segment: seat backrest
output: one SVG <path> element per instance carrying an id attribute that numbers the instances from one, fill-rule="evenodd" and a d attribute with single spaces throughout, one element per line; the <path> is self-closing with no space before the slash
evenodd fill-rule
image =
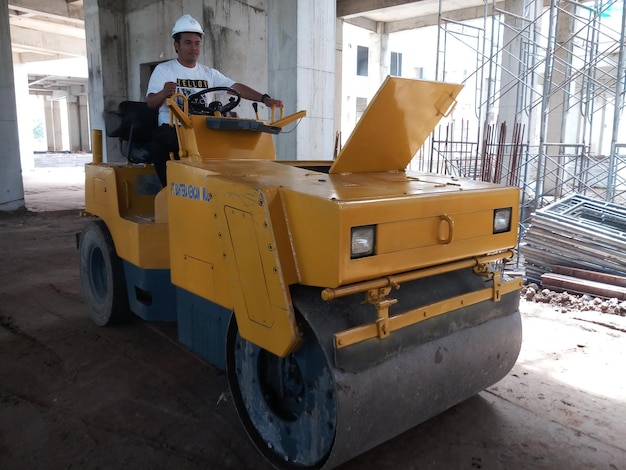
<path id="1" fill-rule="evenodd" d="M 110 113 L 106 116 L 107 134 L 110 137 L 118 137 L 121 142 L 122 152 L 128 160 L 134 163 L 149 163 L 150 145 L 153 130 L 156 129 L 158 121 L 158 110 L 149 108 L 145 102 L 128 101 L 124 101 L 119 104 L 117 112 Z"/>

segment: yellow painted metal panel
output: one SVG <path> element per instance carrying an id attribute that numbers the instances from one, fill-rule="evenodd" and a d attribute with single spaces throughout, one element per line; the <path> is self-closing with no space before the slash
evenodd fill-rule
<path id="1" fill-rule="evenodd" d="M 94 204 L 98 204 L 104 206 L 108 205 L 110 202 L 112 194 L 107 192 L 106 188 L 107 180 L 103 178 L 99 177 L 94 177 L 93 180 L 92 189 L 88 194 L 92 195 Z M 114 201 L 115 205 L 117 205 L 117 201 Z M 87 205 L 92 206 L 88 203 Z"/>
<path id="2" fill-rule="evenodd" d="M 203 162 L 172 162 L 169 167 L 176 175 L 186 172 L 198 174 L 193 184 L 204 185 L 215 197 L 233 192 L 229 184 L 256 188 L 266 199 L 276 237 L 282 237 L 277 244 L 282 264 L 283 278 L 288 285 L 297 282 L 309 285 L 334 287 L 380 275 L 386 275 L 510 248 L 516 245 L 517 208 L 519 204 L 519 189 L 447 176 L 407 172 L 330 175 L 273 161 L 212 160 Z M 374 224 L 379 227 L 376 256 L 352 260 L 350 256 L 350 227 Z M 183 243 L 172 243 L 187 247 L 198 245 L 191 234 L 201 233 L 208 237 L 213 228 L 197 225 L 205 218 L 201 205 L 193 210 L 180 208 L 174 201 L 170 207 L 180 220 L 176 223 L 180 232 L 189 234 Z M 511 233 L 492 235 L 493 208 L 514 207 Z M 443 219 L 452 221 L 454 228 L 451 243 L 441 243 L 448 235 Z M 209 262 L 221 263 L 218 252 L 211 257 L 192 255 Z M 199 250 L 216 245 L 208 240 Z M 259 196 L 254 192 L 254 201 L 247 204 L 257 205 Z M 181 178 L 186 181 L 192 177 L 188 175 Z M 241 210 L 251 211 L 244 205 Z M 216 289 L 216 297 L 222 291 Z"/>
<path id="3" fill-rule="evenodd" d="M 167 248 L 169 246 L 168 229 L 167 224 L 158 224 L 149 222 L 141 223 L 137 223 L 122 218 L 122 223 L 127 231 L 127 235 L 128 245 L 123 241 L 120 235 L 114 237 L 117 246 L 121 247 L 119 254 L 122 258 L 126 259 L 137 266 L 146 269 L 169 269 L 169 252 Z"/>
<path id="4" fill-rule="evenodd" d="M 439 121 L 445 115 L 452 109 L 463 85 L 407 79 L 395 77 L 388 77 L 383 84 L 366 109 L 351 135 L 330 170 L 330 174 L 343 173 L 382 172 L 392 170 L 404 170 L 410 161 Z"/>
<path id="5" fill-rule="evenodd" d="M 217 130 L 206 128 L 206 122 L 207 116 L 192 115 L 191 118 L 199 153 L 202 159 L 266 159 L 271 160 L 275 159 L 275 150 L 272 135 L 264 132 L 257 132 L 246 130 Z"/>
<path id="6" fill-rule="evenodd" d="M 268 314 L 272 309 L 266 286 L 265 274 L 259 245 L 257 246 L 256 230 L 253 219 L 251 214 L 231 207 L 225 207 L 224 211 L 228 226 L 234 259 L 232 272 L 236 272 L 236 278 L 231 280 L 239 295 L 234 296 L 235 310 L 238 314 L 238 318 L 244 315 L 251 321 L 271 329 L 274 323 L 272 316 Z"/>
<path id="7" fill-rule="evenodd" d="M 311 285 L 335 287 L 341 274 L 341 266 L 347 249 L 349 258 L 350 234 L 350 225 L 340 218 L 344 213 L 341 206 L 335 201 L 318 198 L 293 190 L 281 189 L 287 219 L 289 223 L 289 228 L 298 278 L 299 282 L 306 285 Z"/>
<path id="8" fill-rule="evenodd" d="M 416 269 L 514 247 L 517 241 L 517 208 L 519 204 L 519 189 L 490 185 L 478 190 L 461 190 L 409 196 L 375 199 L 368 202 L 353 201 L 325 200 L 293 190 L 282 189 L 289 222 L 299 281 L 303 284 L 332 287 L 385 275 Z M 350 227 L 374 224 L 378 228 L 375 256 L 350 260 Z M 492 231 L 493 208 L 513 207 L 513 217 L 510 232 L 494 235 Z M 454 222 L 454 235 L 449 243 L 443 242 L 448 233 L 441 229 L 441 218 L 445 215 Z"/>
<path id="9" fill-rule="evenodd" d="M 138 189 L 140 185 L 138 179 L 149 177 L 155 173 L 152 166 L 134 166 L 119 164 L 89 164 L 85 166 L 86 181 L 85 202 L 87 211 L 91 213 L 98 211 L 108 211 L 116 213 L 121 217 L 129 217 L 139 215 L 150 217 L 154 215 L 154 202 L 155 194 L 142 194 Z M 98 204 L 105 207 L 93 207 Z"/>
<path id="10" fill-rule="evenodd" d="M 168 183 L 166 190 L 168 203 L 168 219 L 170 244 L 171 276 L 174 284 L 202 297 L 213 301 L 227 308 L 232 308 L 231 294 L 227 280 L 223 274 L 225 270 L 222 245 L 216 224 L 216 219 L 221 212 L 214 201 L 210 186 L 210 179 L 215 173 L 202 168 L 200 164 L 168 162 Z M 214 272 L 210 277 L 203 281 L 195 277 L 199 272 L 190 270 L 189 258 L 213 266 Z"/>
<path id="11" fill-rule="evenodd" d="M 376 250 L 377 254 L 384 254 L 396 252 L 421 246 L 427 246 L 438 245 L 437 236 L 441 223 L 441 219 L 438 215 L 416 219 L 406 220 L 388 223 L 382 223 L 377 225 L 377 235 Z"/>
<path id="12" fill-rule="evenodd" d="M 172 283 L 202 297 L 234 310 L 241 336 L 278 355 L 286 355 L 300 343 L 285 275 L 291 283 L 297 281 L 279 189 L 270 187 L 258 188 L 253 177 L 250 182 L 241 174 L 263 175 L 278 167 L 274 162 L 254 161 L 244 162 L 215 160 L 210 162 L 170 162 L 168 169 L 169 186 L 168 191 Z M 190 271 L 187 261 L 190 257 L 213 266 L 212 277 L 201 283 L 189 277 Z"/>
<path id="13" fill-rule="evenodd" d="M 196 293 L 201 292 L 208 298 L 213 298 L 215 293 L 214 284 L 214 264 L 188 256 L 183 256 L 185 286 L 186 290 Z"/>
<path id="14" fill-rule="evenodd" d="M 167 193 L 167 189 L 163 188 L 155 197 L 154 208 L 155 206 L 155 223 L 168 223 L 168 216 Z"/>
<path id="15" fill-rule="evenodd" d="M 278 243 L 284 278 L 287 284 L 299 282 L 309 285 L 332 287 L 362 280 L 383 274 L 389 274 L 510 248 L 516 245 L 517 208 L 519 204 L 519 189 L 447 176 L 412 172 L 344 174 L 331 175 L 275 161 L 212 160 L 199 163 L 189 162 L 171 162 L 170 168 L 182 168 L 203 174 L 197 184 L 213 185 L 212 178 L 248 186 L 262 191 L 268 204 L 276 237 L 282 237 Z M 354 260 L 349 255 L 351 226 L 377 224 L 381 229 L 378 240 L 377 256 Z M 513 206 L 512 232 L 492 236 L 492 212 L 495 208 Z M 446 237 L 445 225 L 441 220 L 446 215 L 455 225 L 452 243 L 443 244 L 438 240 Z M 181 222 L 185 233 L 208 233 L 206 229 L 193 228 L 190 222 Z M 185 221 L 203 219 L 199 208 L 184 216 Z M 209 190 L 216 194 L 230 192 L 229 187 Z M 177 213 L 182 213 L 178 206 L 172 206 Z M 194 244 L 190 238 L 184 245 Z"/>
<path id="16" fill-rule="evenodd" d="M 136 194 L 133 184 L 135 177 L 155 173 L 152 167 L 140 167 L 117 164 L 87 164 L 85 168 L 85 208 L 87 213 L 97 216 L 104 220 L 113 238 L 118 256 L 144 269 L 169 269 L 169 244 L 167 224 L 154 223 L 154 195 Z"/>
<path id="17" fill-rule="evenodd" d="M 246 185 L 220 178 L 215 178 L 216 200 L 219 207 L 224 207 L 224 217 L 220 228 L 227 267 L 227 273 L 232 293 L 235 314 L 240 334 L 245 338 L 279 356 L 283 357 L 292 352 L 300 345 L 300 339 L 288 287 L 284 280 L 279 252 L 276 247 L 276 239 L 267 201 L 263 191 Z"/>
<path id="18" fill-rule="evenodd" d="M 274 246 L 277 251 L 280 262 L 283 281 L 287 285 L 295 284 L 298 280 L 291 240 L 289 233 L 288 222 L 285 216 L 282 194 L 278 188 L 263 188 L 263 193 L 268 213 L 271 221 L 272 231 L 274 238 Z"/>
<path id="19" fill-rule="evenodd" d="M 265 132 L 260 132 L 256 126 L 251 126 L 258 123 L 271 126 L 276 129 L 281 128 L 305 116 L 307 112 L 303 110 L 288 116 L 284 117 L 284 111 L 281 107 L 279 119 L 275 119 L 275 111 L 273 107 L 271 122 L 241 118 L 219 116 L 193 115 L 189 114 L 189 104 L 185 96 L 181 94 L 176 94 L 166 100 L 166 104 L 170 109 L 170 125 L 176 127 L 180 148 L 179 154 L 181 158 L 188 158 L 192 161 L 202 161 L 206 159 L 257 159 L 274 160 L 276 156 L 272 134 Z M 177 103 L 178 99 L 182 100 L 183 104 L 182 110 Z"/>
<path id="20" fill-rule="evenodd" d="M 488 204 L 481 208 L 475 197 L 471 199 L 477 204 L 471 212 L 457 212 L 453 203 L 445 207 L 451 211 L 444 214 L 452 223 L 452 230 L 449 229 L 450 224 L 445 221 L 442 213 L 429 217 L 401 220 L 388 223 L 377 224 L 377 245 L 376 250 L 377 254 L 384 254 L 424 247 L 432 247 L 444 245 L 446 237 L 450 235 L 453 243 L 471 239 L 475 244 L 479 239 L 493 236 L 493 206 Z"/>

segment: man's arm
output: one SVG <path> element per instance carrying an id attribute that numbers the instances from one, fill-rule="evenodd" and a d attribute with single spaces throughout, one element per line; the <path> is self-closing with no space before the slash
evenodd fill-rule
<path id="1" fill-rule="evenodd" d="M 239 83 L 235 83 L 231 87 L 240 93 L 242 98 L 263 103 L 268 107 L 278 107 L 282 108 L 283 104 L 281 100 L 271 98 L 268 94 L 263 94 L 243 84 Z"/>
<path id="2" fill-rule="evenodd" d="M 177 83 L 173 82 L 166 82 L 162 90 L 157 93 L 151 93 L 147 95 L 146 99 L 148 107 L 156 109 L 160 107 L 165 101 L 169 97 L 176 92 Z"/>

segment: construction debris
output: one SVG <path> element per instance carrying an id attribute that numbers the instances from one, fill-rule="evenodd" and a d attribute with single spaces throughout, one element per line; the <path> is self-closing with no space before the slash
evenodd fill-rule
<path id="1" fill-rule="evenodd" d="M 549 283 L 553 289 L 592 294 L 602 297 L 614 297 L 625 300 L 626 285 L 614 284 L 605 278 L 600 281 L 592 275 L 586 274 L 581 278 L 581 271 L 556 272 L 554 267 L 575 268 L 602 273 L 626 278 L 626 208 L 616 204 L 596 200 L 580 195 L 572 195 L 536 211 L 531 218 L 531 224 L 520 245 L 520 254 L 524 256 L 525 275 L 526 281 L 540 284 Z M 598 282 L 605 286 L 594 285 Z M 621 286 L 621 291 L 614 286 Z"/>
<path id="2" fill-rule="evenodd" d="M 626 300 L 626 277 L 612 275 L 579 269 L 560 266 L 552 266 L 552 273 L 546 273 L 541 276 L 541 283 L 544 288 L 560 291 L 565 291 L 583 294 L 589 294 L 604 298 L 615 298 L 621 300 Z"/>
<path id="3" fill-rule="evenodd" d="M 577 295 L 567 292 L 558 292 L 545 288 L 540 288 L 536 283 L 531 283 L 522 287 L 521 297 L 527 301 L 548 304 L 552 306 L 558 311 L 562 313 L 588 311 L 592 311 L 621 316 L 626 316 L 626 301 L 621 301 L 616 298 L 604 299 L 586 294 L 582 295 Z"/>

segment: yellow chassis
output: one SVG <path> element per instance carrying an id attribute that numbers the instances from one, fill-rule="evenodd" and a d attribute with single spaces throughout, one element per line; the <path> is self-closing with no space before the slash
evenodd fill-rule
<path id="1" fill-rule="evenodd" d="M 461 86 L 390 78 L 370 106 L 338 159 L 327 163 L 328 173 L 297 162 L 276 161 L 271 134 L 238 130 L 225 131 L 208 128 L 205 121 L 224 117 L 189 116 L 185 97 L 175 96 L 167 102 L 179 137 L 181 161 L 168 161 L 168 186 L 157 196 L 137 193 L 138 178 L 153 173 L 150 167 L 102 164 L 94 147 L 94 162 L 86 169 L 86 211 L 105 220 L 120 257 L 143 269 L 171 269 L 172 284 L 234 311 L 241 336 L 282 358 L 297 349 L 301 341 L 288 286 L 296 284 L 321 287 L 325 300 L 364 291 L 366 302 L 375 306 L 375 322 L 335 333 L 335 346 L 340 349 L 376 336 L 383 339 L 396 330 L 490 298 L 497 302 L 502 294 L 521 288 L 521 280 L 502 282 L 499 273 L 489 272 L 488 264 L 511 257 L 517 238 L 519 191 L 515 188 L 445 176 L 404 171 L 407 164 L 439 119 L 451 109 Z M 480 275 L 492 276 L 494 286 L 390 316 L 389 309 L 395 302 L 388 294 L 404 282 L 471 266 Z M 354 260 L 350 255 L 351 227 L 376 225 L 376 255 Z M 494 208 L 511 207 L 511 230 L 495 234 L 492 230 Z M 269 123 L 280 128 L 305 115 L 301 112 Z M 175 102 L 176 97 L 184 100 L 182 110 Z"/>

